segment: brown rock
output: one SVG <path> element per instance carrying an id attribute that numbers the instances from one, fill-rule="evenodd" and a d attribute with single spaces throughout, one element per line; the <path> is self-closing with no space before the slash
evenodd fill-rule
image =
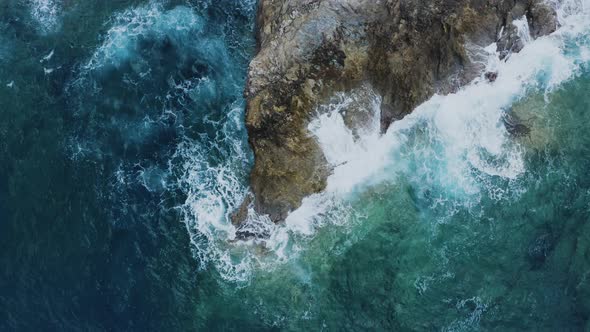
<path id="1" fill-rule="evenodd" d="M 248 215 L 248 210 L 250 205 L 253 201 L 253 198 L 251 194 L 248 194 L 239 207 L 231 214 L 230 218 L 234 226 L 239 226 L 247 219 Z"/>

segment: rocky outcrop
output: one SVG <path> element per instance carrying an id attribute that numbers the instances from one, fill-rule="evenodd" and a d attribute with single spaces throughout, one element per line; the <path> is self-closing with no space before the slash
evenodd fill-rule
<path id="1" fill-rule="evenodd" d="M 382 97 L 381 115 L 382 130 L 386 130 L 391 122 L 402 118 L 435 93 L 449 93 L 476 77 L 483 69 L 477 58 L 477 48 L 496 42 L 503 52 L 519 51 L 519 38 L 512 21 L 526 14 L 533 37 L 549 33 L 556 29 L 555 13 L 540 1 L 532 0 L 259 0 L 258 25 L 258 54 L 251 63 L 246 91 L 247 103 L 246 122 L 249 134 L 249 140 L 255 155 L 255 163 L 251 176 L 251 187 L 255 197 L 254 205 L 257 212 L 268 214 L 275 223 L 284 219 L 289 212 L 300 206 L 303 197 L 323 190 L 330 171 L 320 147 L 307 130 L 307 125 L 317 106 L 338 91 L 347 91 L 369 83 Z"/>

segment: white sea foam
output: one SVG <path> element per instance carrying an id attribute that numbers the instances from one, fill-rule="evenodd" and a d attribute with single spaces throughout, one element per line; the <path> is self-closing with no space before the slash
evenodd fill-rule
<path id="1" fill-rule="evenodd" d="M 117 67 L 137 54 L 140 38 L 161 34 L 176 42 L 182 42 L 189 37 L 191 33 L 199 33 L 204 25 L 203 20 L 188 7 L 179 6 L 171 10 L 165 11 L 161 5 L 154 1 L 146 5 L 126 10 L 113 17 L 114 24 L 108 31 L 102 45 L 94 54 L 85 66 L 87 70 L 98 69 L 108 66 Z"/>
<path id="2" fill-rule="evenodd" d="M 523 43 L 525 45 L 531 42 L 533 39 L 530 32 L 529 23 L 525 14 L 520 19 L 514 20 L 512 24 L 516 27 L 518 36 Z"/>
<path id="3" fill-rule="evenodd" d="M 40 63 L 46 62 L 50 60 L 51 60 L 51 59 L 54 55 L 54 50 L 51 50 L 49 53 L 40 60 Z"/>
<path id="4" fill-rule="evenodd" d="M 333 175 L 329 179 L 327 191 L 347 193 L 351 191 L 355 185 L 361 182 L 382 168 L 388 159 L 385 152 L 391 150 L 393 142 L 388 140 L 384 141 L 380 133 L 380 114 L 381 98 L 375 93 L 367 100 L 366 111 L 369 120 L 359 128 L 357 135 L 345 125 L 343 110 L 355 99 L 355 92 L 348 94 L 340 94 L 337 101 L 326 108 L 308 127 L 310 131 L 318 140 L 328 161 L 334 169 Z"/>
<path id="5" fill-rule="evenodd" d="M 45 33 L 49 33 L 55 31 L 59 27 L 60 23 L 60 18 L 62 7 L 61 0 L 30 0 L 31 14 L 34 19 L 38 22 L 41 32 Z"/>
<path id="6" fill-rule="evenodd" d="M 453 332 L 468 331 L 479 330 L 479 324 L 483 315 L 488 311 L 489 304 L 487 303 L 479 297 L 476 296 L 471 298 L 460 300 L 455 300 L 455 306 L 458 311 L 468 306 L 472 309 L 465 319 L 455 320 L 450 324 L 442 329 L 443 332 Z"/>
<path id="7" fill-rule="evenodd" d="M 188 141 L 180 145 L 176 156 L 183 160 L 179 180 L 179 185 L 187 195 L 186 203 L 181 208 L 184 215 L 184 221 L 189 232 L 194 250 L 203 269 L 212 263 L 226 280 L 244 281 L 248 279 L 256 257 L 250 251 L 257 250 L 250 244 L 243 243 L 239 245 L 231 243 L 236 237 L 236 230 L 230 221 L 230 215 L 241 203 L 246 196 L 248 189 L 244 180 L 247 176 L 244 162 L 249 159 L 244 141 L 229 134 L 226 138 L 209 146 L 198 142 Z M 268 218 L 257 216 L 250 210 L 248 224 L 256 230 L 263 230 L 273 225 Z M 218 131 L 234 134 L 238 131 L 236 121 L 227 121 Z M 241 118 L 242 104 L 235 104 L 229 115 L 230 120 Z M 222 160 L 212 159 L 211 155 L 219 154 L 226 157 Z"/>

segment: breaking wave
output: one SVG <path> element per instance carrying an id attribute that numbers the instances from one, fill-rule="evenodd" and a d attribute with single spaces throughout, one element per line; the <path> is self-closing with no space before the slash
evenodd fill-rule
<path id="1" fill-rule="evenodd" d="M 60 25 L 60 17 L 62 9 L 62 5 L 61 0 L 30 0 L 30 6 L 31 16 L 36 20 L 39 25 L 40 32 L 45 33 L 50 33 L 55 31 Z"/>

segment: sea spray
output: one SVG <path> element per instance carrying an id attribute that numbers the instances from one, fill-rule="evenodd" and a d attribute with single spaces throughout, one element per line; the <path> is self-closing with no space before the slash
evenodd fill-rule
<path id="1" fill-rule="evenodd" d="M 527 18 L 524 14 L 520 19 L 514 20 L 512 24 L 516 27 L 517 31 L 517 34 L 520 40 L 522 41 L 523 45 L 530 43 L 533 39 L 530 32 L 529 23 Z"/>
<path id="2" fill-rule="evenodd" d="M 161 4 L 154 2 L 151 4 L 126 10 L 119 14 L 114 19 L 113 26 L 108 30 L 102 44 L 84 67 L 85 70 L 94 70 L 109 66 L 118 67 L 132 58 L 135 62 L 140 55 L 140 43 L 151 38 L 169 38 L 172 43 L 188 42 L 191 34 L 202 34 L 204 24 L 203 19 L 188 8 L 180 6 L 166 12 Z"/>

